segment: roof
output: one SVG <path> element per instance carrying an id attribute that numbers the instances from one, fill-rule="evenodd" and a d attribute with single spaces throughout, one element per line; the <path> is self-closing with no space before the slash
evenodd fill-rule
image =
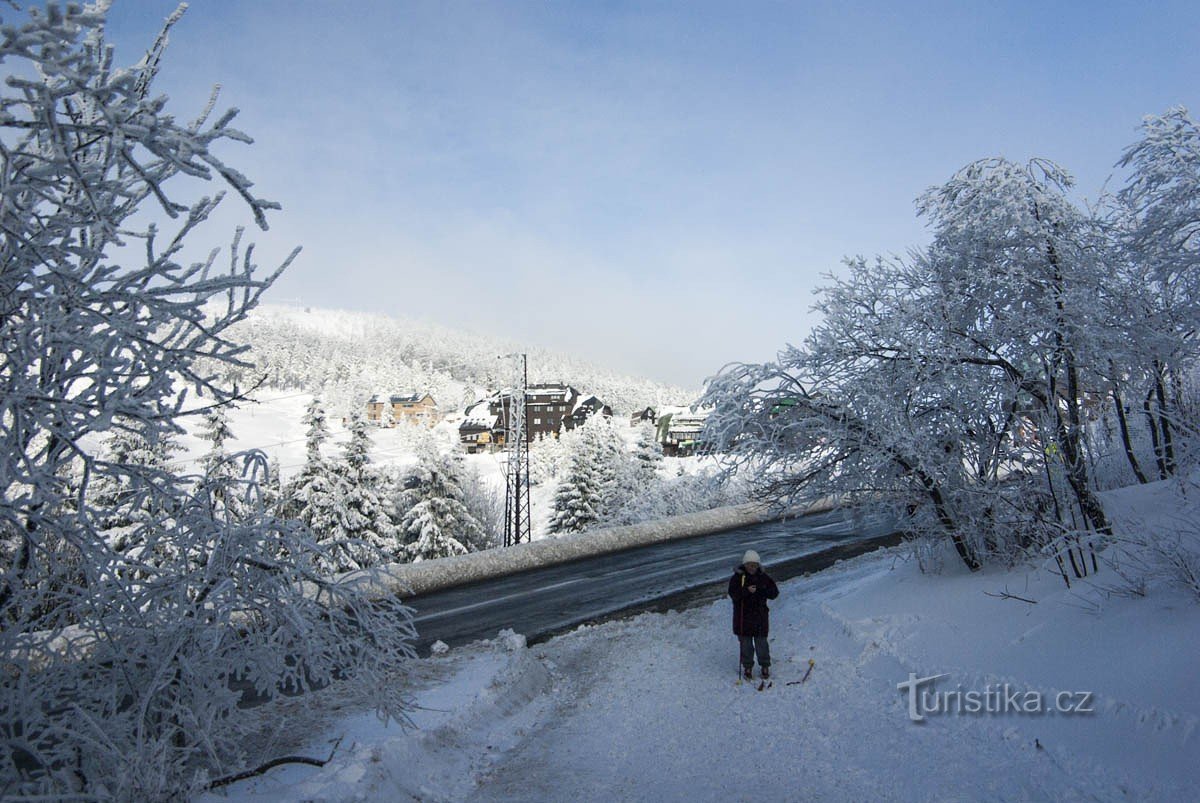
<path id="1" fill-rule="evenodd" d="M 379 392 L 372 394 L 367 403 L 374 404 L 382 403 L 382 398 L 386 396 L 391 404 L 410 403 L 416 403 L 428 398 L 432 401 L 433 397 L 428 392 L 403 395 L 393 394 L 386 394 Z"/>
<path id="2" fill-rule="evenodd" d="M 467 408 L 463 422 L 460 424 L 460 428 L 481 428 L 490 429 L 498 425 L 499 416 L 492 412 L 487 399 L 476 403 Z"/>
<path id="3" fill-rule="evenodd" d="M 597 410 L 602 409 L 605 405 L 596 395 L 590 395 L 585 397 L 581 396 L 576 402 L 572 410 L 572 415 L 579 412 L 586 407 L 592 410 Z"/>

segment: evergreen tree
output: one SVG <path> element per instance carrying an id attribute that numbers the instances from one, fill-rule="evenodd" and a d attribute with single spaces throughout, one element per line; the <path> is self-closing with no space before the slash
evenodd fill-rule
<path id="1" fill-rule="evenodd" d="M 235 438 L 228 424 L 226 408 L 219 405 L 206 414 L 200 437 L 211 442 L 210 449 L 203 458 L 204 477 L 200 487 L 201 493 L 207 495 L 214 516 L 224 515 L 236 519 L 245 512 L 246 505 L 239 495 L 239 472 L 235 462 L 226 451 L 225 443 Z"/>
<path id="2" fill-rule="evenodd" d="M 658 478 L 658 472 L 663 460 L 662 445 L 658 443 L 654 428 L 648 424 L 643 424 L 640 428 L 634 453 L 635 471 L 639 486 L 644 489 L 652 486 Z"/>
<path id="3" fill-rule="evenodd" d="M 622 438 L 613 425 L 610 419 L 598 414 L 590 417 L 581 429 L 583 435 L 584 449 L 591 452 L 599 490 L 599 501 L 595 508 L 597 519 L 602 522 L 610 520 L 612 516 L 638 493 L 641 487 L 636 472 L 636 466 Z"/>
<path id="4" fill-rule="evenodd" d="M 168 432 L 148 422 L 120 420 L 105 443 L 101 458 L 109 470 L 100 473 L 88 488 L 87 499 L 105 528 L 123 527 L 146 520 L 170 507 L 168 498 L 178 490 L 178 483 L 169 466 L 169 460 L 178 449 Z"/>
<path id="5" fill-rule="evenodd" d="M 337 499 L 341 490 L 338 478 L 323 456 L 321 449 L 329 437 L 325 412 L 320 399 L 314 398 L 310 403 L 302 420 L 308 427 L 306 438 L 307 461 L 298 474 L 285 488 L 283 502 L 285 516 L 302 522 L 307 525 L 319 542 L 324 542 L 337 525 Z"/>
<path id="6" fill-rule="evenodd" d="M 383 559 L 396 558 L 401 552 L 395 526 L 386 506 L 384 480 L 370 463 L 369 452 L 371 443 L 366 418 L 356 411 L 350 420 L 350 440 L 346 443 L 340 475 L 343 490 L 338 497 L 336 525 L 330 535 L 336 540 L 358 542 L 347 547 L 348 554 L 357 567 L 372 565 Z"/>
<path id="7" fill-rule="evenodd" d="M 263 509 L 272 515 L 278 515 L 283 499 L 283 491 L 280 470 L 279 458 L 277 454 L 269 458 L 265 482 L 260 487 Z"/>
<path id="8" fill-rule="evenodd" d="M 412 562 L 467 553 L 467 544 L 486 542 L 487 536 L 464 504 L 464 494 L 460 484 L 460 472 L 457 455 L 444 455 L 427 448 L 422 452 L 420 465 L 408 480 L 409 487 L 401 497 L 401 506 L 405 511 L 400 527 L 408 539 L 407 553 Z"/>
<path id="9" fill-rule="evenodd" d="M 581 531 L 599 519 L 604 500 L 604 486 L 598 461 L 599 453 L 591 439 L 580 438 L 569 462 L 566 474 L 555 493 L 549 529 L 553 533 Z"/>
<path id="10" fill-rule="evenodd" d="M 381 425 L 389 429 L 394 429 L 400 423 L 396 416 L 395 409 L 388 398 L 384 396 L 384 405 L 381 417 Z"/>

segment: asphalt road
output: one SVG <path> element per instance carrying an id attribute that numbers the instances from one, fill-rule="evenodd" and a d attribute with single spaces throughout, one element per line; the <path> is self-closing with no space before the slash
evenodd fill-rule
<path id="1" fill-rule="evenodd" d="M 746 549 L 758 551 L 768 572 L 778 580 L 821 569 L 836 560 L 898 542 L 891 519 L 881 515 L 854 516 L 846 511 L 834 511 L 611 553 L 453 588 L 405 600 L 415 611 L 419 654 L 425 654 L 432 643 L 438 639 L 452 646 L 495 636 L 502 628 L 511 628 L 536 642 L 584 623 L 609 618 L 617 613 L 688 606 L 724 595 L 724 585 Z"/>

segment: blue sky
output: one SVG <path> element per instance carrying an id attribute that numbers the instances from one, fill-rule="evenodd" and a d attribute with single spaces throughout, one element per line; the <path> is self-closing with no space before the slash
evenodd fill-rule
<path id="1" fill-rule="evenodd" d="M 1179 103 L 1200 111 L 1200 3 L 443 3 L 196 0 L 176 30 L 158 89 L 169 94 L 179 117 L 192 117 L 216 82 L 256 145 L 227 149 L 225 156 L 255 180 L 264 195 L 284 203 L 268 234 L 256 233 L 264 266 L 301 244 L 306 250 L 273 291 L 274 299 L 413 317 L 563 349 L 625 371 L 694 387 L 729 360 L 768 360 L 784 343 L 801 341 L 812 326 L 812 289 L 848 255 L 904 252 L 928 239 L 912 200 L 969 161 L 987 156 L 1053 158 L 1077 176 L 1080 195 L 1094 199 L 1143 117 Z M 175 2 L 115 0 L 108 29 L 122 63 L 134 61 Z M 215 225 L 227 229 L 249 217 L 230 203 Z"/>

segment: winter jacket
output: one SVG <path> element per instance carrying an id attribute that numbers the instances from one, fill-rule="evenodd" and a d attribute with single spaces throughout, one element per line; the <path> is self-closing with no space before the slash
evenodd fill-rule
<path id="1" fill-rule="evenodd" d="M 779 593 L 777 585 L 761 568 L 753 575 L 747 573 L 743 564 L 739 564 L 729 582 L 728 593 L 733 601 L 733 631 L 735 635 L 765 637 L 769 636 L 769 611 L 766 600 L 778 598 Z M 748 589 L 752 584 L 756 589 L 752 594 Z"/>

